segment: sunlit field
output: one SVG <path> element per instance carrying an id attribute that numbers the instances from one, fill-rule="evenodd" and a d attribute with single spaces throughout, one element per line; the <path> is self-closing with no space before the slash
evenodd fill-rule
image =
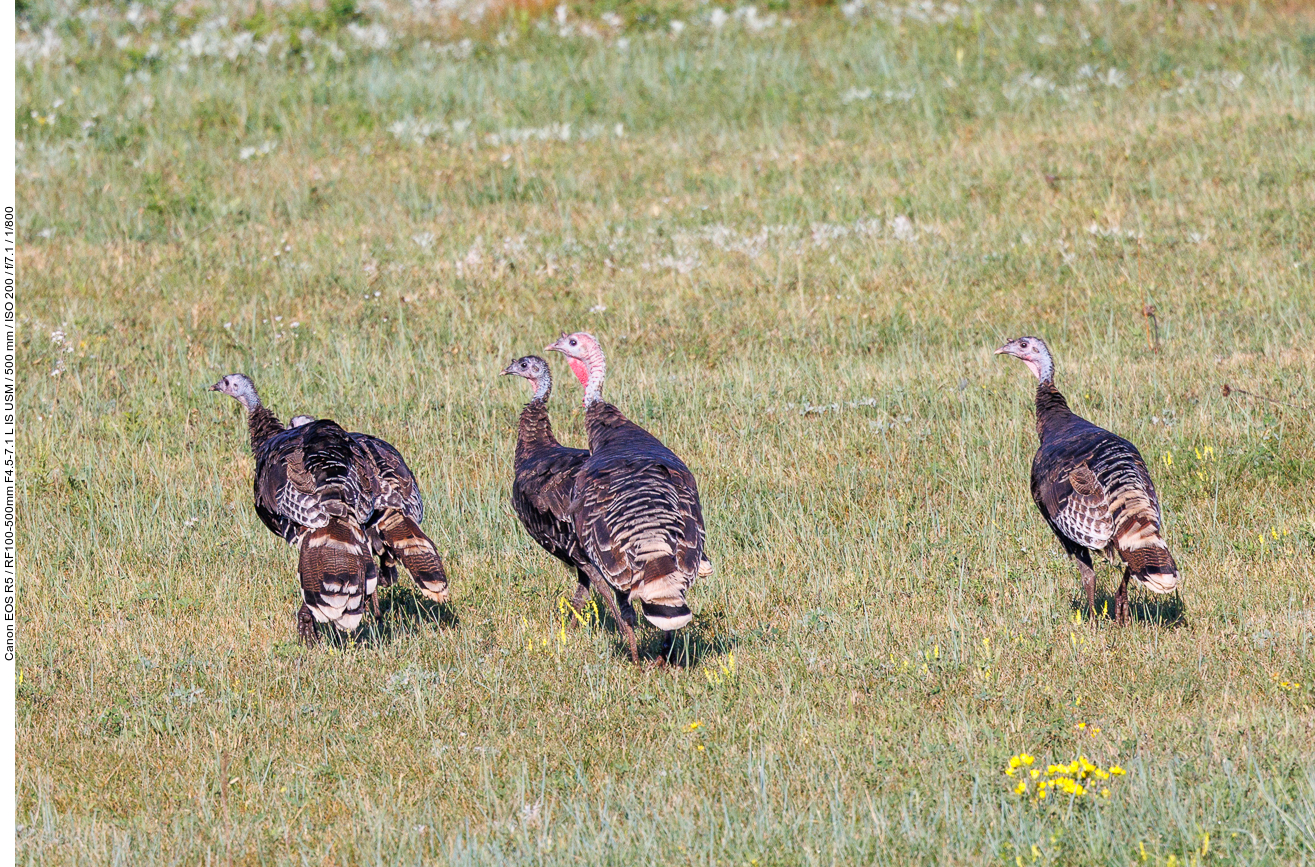
<path id="1" fill-rule="evenodd" d="M 39 864 L 1273 864 L 1315 861 L 1315 254 L 1315 19 L 1299 5 L 1157 2 L 850 2 L 835 6 L 606 2 L 568 6 L 382 2 L 85 4 L 27 0 L 18 14 L 20 377 L 18 789 L 20 858 Z M 565 330 L 591 330 L 609 354 L 605 395 L 679 454 L 698 476 L 715 574 L 695 584 L 672 666 L 657 665 L 661 633 L 644 630 L 638 668 L 607 615 L 572 626 L 562 610 L 575 578 L 528 539 L 509 506 L 516 419 L 529 391 L 501 368 Z M 280 419 L 306 412 L 385 437 L 405 453 L 427 496 L 426 523 L 452 577 L 450 604 L 427 603 L 404 575 L 355 635 L 306 649 L 296 642 L 296 553 L 263 528 L 252 509 L 253 462 L 239 405 L 205 388 L 227 372 L 247 372 Z M 1109 615 L 1119 571 L 1102 563 L 1095 622 L 1082 609 L 1077 574 L 1030 501 L 1034 379 L 995 347 L 1023 333 L 1045 337 L 1074 410 L 1137 443 L 1152 470 L 1185 584 L 1174 597 L 1133 592 L 1133 623 L 1118 629 Z M 579 387 L 555 354 L 554 423 L 566 444 L 585 445 Z"/>

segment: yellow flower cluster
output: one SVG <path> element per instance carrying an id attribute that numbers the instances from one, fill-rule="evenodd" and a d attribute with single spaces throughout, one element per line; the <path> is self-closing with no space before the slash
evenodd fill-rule
<path id="1" fill-rule="evenodd" d="M 730 680 L 735 676 L 736 668 L 734 651 L 730 651 L 727 656 L 726 660 L 718 666 L 719 671 L 710 667 L 704 669 L 705 677 L 710 684 L 718 684 Z"/>
<path id="2" fill-rule="evenodd" d="M 1273 542 L 1268 540 L 1264 531 L 1261 531 L 1258 535 L 1259 543 L 1262 548 L 1267 544 L 1273 544 L 1281 541 L 1286 537 L 1290 535 L 1290 529 L 1284 528 L 1280 533 L 1279 529 L 1272 526 L 1269 535 Z"/>
<path id="3" fill-rule="evenodd" d="M 1276 672 L 1271 674 L 1271 678 L 1279 688 L 1285 691 L 1292 692 L 1301 688 L 1303 684 L 1300 681 L 1280 680 L 1280 674 Z"/>
<path id="4" fill-rule="evenodd" d="M 600 626 L 601 620 L 601 614 L 596 600 L 591 596 L 587 603 L 583 606 L 582 610 L 577 611 L 566 597 L 562 595 L 557 602 L 561 619 L 558 633 L 564 638 L 565 626 L 573 617 L 579 626 L 587 628 Z"/>
<path id="5" fill-rule="evenodd" d="M 1044 772 L 1031 766 L 1035 763 L 1034 757 L 1024 752 L 1012 757 L 1004 773 L 1010 777 L 1018 777 L 1019 781 L 1013 790 L 1019 796 L 1028 794 L 1030 781 L 1035 781 L 1032 791 L 1034 803 L 1046 800 L 1052 791 L 1057 790 L 1074 798 L 1081 797 L 1093 791 L 1093 782 L 1105 782 L 1111 778 L 1125 775 L 1126 771 L 1116 764 L 1104 769 L 1092 763 L 1083 754 L 1068 764 L 1050 764 Z M 1108 798 L 1111 794 L 1107 786 L 1099 789 L 1100 797 Z"/>
<path id="6" fill-rule="evenodd" d="M 591 598 L 578 612 L 564 595 L 558 599 L 559 618 L 552 636 L 556 641 L 550 641 L 548 637 L 527 634 L 526 652 L 545 651 L 568 644 L 567 626 L 574 619 L 578 625 L 587 629 L 599 627 L 601 623 L 601 613 L 596 600 Z M 523 629 L 526 633 L 532 633 L 531 624 L 522 616 L 521 621 Z"/>

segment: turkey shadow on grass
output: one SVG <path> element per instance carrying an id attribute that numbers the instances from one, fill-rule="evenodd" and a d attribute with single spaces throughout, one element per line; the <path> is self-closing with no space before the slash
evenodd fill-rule
<path id="1" fill-rule="evenodd" d="M 421 596 L 411 588 L 395 586 L 379 594 L 380 616 L 367 621 L 366 627 L 358 637 L 358 643 L 364 645 L 383 645 L 419 632 L 421 627 L 427 624 L 437 625 L 439 629 L 456 629 L 460 627 L 460 619 L 450 603 L 435 603 Z"/>
<path id="2" fill-rule="evenodd" d="M 695 615 L 691 624 L 677 631 L 668 657 L 662 652 L 668 636 L 660 630 L 644 627 L 637 635 L 640 660 L 641 664 L 665 659 L 669 666 L 692 670 L 706 659 L 714 660 L 732 651 L 736 643 L 734 634 L 726 625 L 726 616 L 720 612 L 707 612 Z M 623 638 L 614 648 L 615 655 L 628 661 L 629 657 Z"/>
<path id="3" fill-rule="evenodd" d="M 1131 621 L 1175 629 L 1187 627 L 1186 607 L 1179 593 L 1164 596 L 1143 594 L 1138 598 L 1129 597 L 1129 616 Z M 1115 618 L 1115 594 L 1098 592 L 1095 597 L 1096 620 L 1113 622 Z M 1078 596 L 1071 601 L 1071 610 L 1087 616 L 1087 605 L 1085 596 Z"/>

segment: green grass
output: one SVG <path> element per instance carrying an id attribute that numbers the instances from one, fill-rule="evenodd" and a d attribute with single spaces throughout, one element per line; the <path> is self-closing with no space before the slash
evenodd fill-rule
<path id="1" fill-rule="evenodd" d="M 1258 864 L 1315 860 L 1315 590 L 1315 259 L 1315 22 L 1261 6 L 1131 3 L 968 4 L 941 22 L 875 9 L 763 8 L 713 28 L 710 6 L 620 4 L 619 31 L 580 4 L 559 24 L 517 11 L 427 19 L 403 6 L 180 6 L 87 13 L 36 0 L 23 6 L 19 74 L 20 654 L 18 780 L 20 856 L 29 863 L 741 863 Z M 683 667 L 634 669 L 610 626 L 562 632 L 558 602 L 573 580 L 525 537 L 508 504 L 515 419 L 526 390 L 496 373 L 513 357 L 540 350 L 562 329 L 591 329 L 610 354 L 606 395 L 680 454 L 698 475 L 716 574 L 695 586 Z M 440 612 L 403 584 L 385 594 L 383 623 L 308 652 L 295 645 L 295 554 L 261 527 L 250 505 L 252 463 L 237 405 L 203 389 L 230 371 L 248 372 L 281 418 L 305 411 L 387 437 L 405 452 L 427 495 L 427 522 L 452 574 L 453 603 Z M 1135 624 L 1074 622 L 1078 578 L 1030 503 L 1026 474 L 1035 444 L 1028 373 L 991 350 L 1021 332 L 1045 336 L 1074 409 L 1138 443 L 1153 471 L 1185 582 L 1180 604 L 1136 595 Z M 1106 799 L 1027 801 L 1002 769 L 1021 750 L 1053 763 L 1083 755 L 1127 768 Z M 583 443 L 578 387 L 560 368 L 554 418 L 567 443 Z M 1145 304 L 1155 305 L 1159 349 L 1151 348 Z M 1118 575 L 1100 566 L 1103 599 Z"/>

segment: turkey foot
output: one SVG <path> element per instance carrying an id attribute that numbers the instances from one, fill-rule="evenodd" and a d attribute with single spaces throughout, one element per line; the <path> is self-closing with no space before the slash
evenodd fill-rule
<path id="1" fill-rule="evenodd" d="M 303 604 L 298 613 L 298 634 L 302 643 L 307 646 L 314 646 L 319 641 L 314 618 L 308 606 Z"/>
<path id="2" fill-rule="evenodd" d="M 671 655 L 674 650 L 676 637 L 676 632 L 673 630 L 665 633 L 666 636 L 661 651 L 656 661 L 657 667 L 664 667 L 671 663 Z"/>
<path id="3" fill-rule="evenodd" d="M 398 575 L 396 561 L 390 558 L 380 557 L 379 580 L 377 585 L 381 588 L 390 587 L 397 583 L 397 577 Z"/>

